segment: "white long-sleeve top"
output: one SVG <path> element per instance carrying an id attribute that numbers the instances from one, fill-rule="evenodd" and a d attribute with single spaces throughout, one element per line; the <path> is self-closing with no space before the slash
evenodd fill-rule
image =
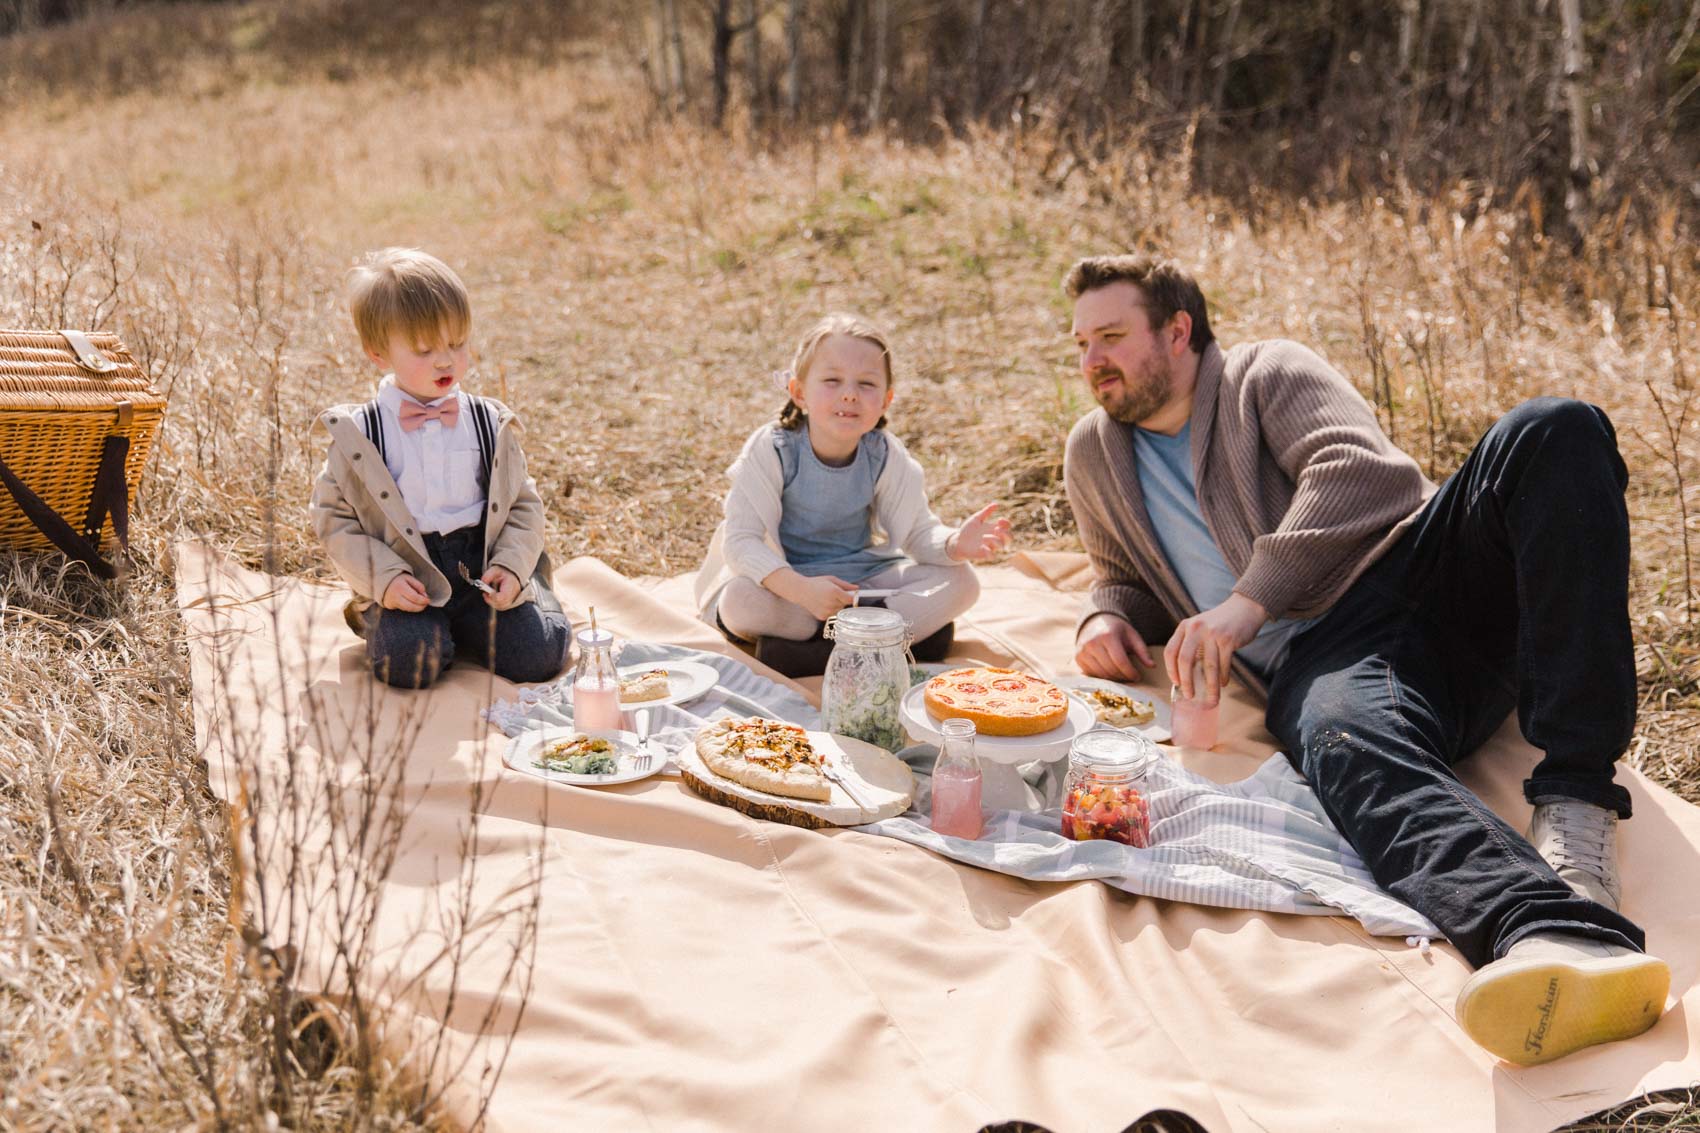
<path id="1" fill-rule="evenodd" d="M 768 422 L 753 431 L 726 473 L 731 483 L 724 503 L 724 518 L 716 532 L 698 574 L 695 591 L 699 606 L 706 611 L 732 576 L 742 576 L 758 583 L 787 564 L 779 545 L 778 532 L 782 512 L 783 476 L 779 455 L 770 436 L 776 425 Z M 958 528 L 943 524 L 929 506 L 922 467 L 894 435 L 887 433 L 888 451 L 884 468 L 876 482 L 873 505 L 874 537 L 920 563 L 947 565 L 954 563 L 945 549 Z"/>

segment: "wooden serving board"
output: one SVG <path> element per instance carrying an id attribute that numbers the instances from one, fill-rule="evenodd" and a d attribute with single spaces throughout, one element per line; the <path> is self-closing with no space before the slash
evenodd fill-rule
<path id="1" fill-rule="evenodd" d="M 673 758 L 686 785 L 703 797 L 756 818 L 814 829 L 836 826 L 853 826 L 899 815 L 909 808 L 913 792 L 913 776 L 906 764 L 885 750 L 863 741 L 812 730 L 806 734 L 816 750 L 822 752 L 830 766 L 839 771 L 868 806 L 858 806 L 839 784 L 833 784 L 831 801 L 819 802 L 786 798 L 751 789 L 718 776 L 706 766 L 689 743 Z"/>

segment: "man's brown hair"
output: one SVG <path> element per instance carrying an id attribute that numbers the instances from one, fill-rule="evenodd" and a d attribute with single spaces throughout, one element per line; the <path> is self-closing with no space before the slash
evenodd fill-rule
<path id="1" fill-rule="evenodd" d="M 463 341 L 470 330 L 471 312 L 467 289 L 456 273 L 435 257 L 417 249 L 392 247 L 365 254 L 348 275 L 348 305 L 363 345 L 374 350 L 386 350 L 392 332 L 412 338 L 414 345 L 434 346 L 445 334 L 450 342 Z"/>
<path id="2" fill-rule="evenodd" d="M 1161 328 L 1178 312 L 1185 311 L 1191 318 L 1190 348 L 1199 355 L 1215 338 L 1209 324 L 1205 298 L 1195 279 L 1171 261 L 1149 259 L 1131 255 L 1107 255 L 1082 258 L 1070 268 L 1063 281 L 1063 289 L 1072 301 L 1089 292 L 1120 282 L 1131 283 L 1140 289 L 1147 303 L 1149 325 L 1154 330 Z"/>

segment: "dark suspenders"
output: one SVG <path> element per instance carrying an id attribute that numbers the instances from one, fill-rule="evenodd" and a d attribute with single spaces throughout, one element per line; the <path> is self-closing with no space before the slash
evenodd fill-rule
<path id="1" fill-rule="evenodd" d="M 488 494 L 496 446 L 496 414 L 487 399 L 467 394 L 466 399 L 480 452 L 480 483 Z M 387 449 L 382 419 L 377 398 L 365 404 L 357 414 L 363 434 L 372 443 L 387 466 Z"/>
<path id="2" fill-rule="evenodd" d="M 495 414 L 488 401 L 481 397 L 468 395 L 468 401 L 480 450 L 481 462 L 481 481 L 488 496 L 490 489 L 492 468 L 494 464 L 496 432 Z"/>
<path id="3" fill-rule="evenodd" d="M 387 465 L 387 451 L 378 400 L 374 398 L 364 406 L 359 413 L 361 428 L 368 441 L 371 442 Z"/>

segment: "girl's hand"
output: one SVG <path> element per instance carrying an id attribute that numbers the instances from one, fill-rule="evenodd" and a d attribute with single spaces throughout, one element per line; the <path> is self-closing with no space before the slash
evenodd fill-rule
<path id="1" fill-rule="evenodd" d="M 823 622 L 841 610 L 852 604 L 857 590 L 855 586 L 834 576 L 827 575 L 807 578 L 797 589 L 797 594 L 792 600 Z"/>
<path id="2" fill-rule="evenodd" d="M 395 577 L 387 586 L 380 600 L 380 604 L 383 608 L 408 612 L 420 612 L 429 605 L 429 596 L 422 583 L 412 575 L 404 573 Z"/>
<path id="3" fill-rule="evenodd" d="M 490 565 L 481 577 L 481 581 L 495 588 L 495 593 L 487 593 L 483 595 L 485 602 L 494 609 L 500 611 L 507 610 L 516 604 L 524 585 L 519 578 L 506 568 L 496 565 Z"/>
<path id="4" fill-rule="evenodd" d="M 955 560 L 975 562 L 987 560 L 1007 550 L 1011 542 L 1011 524 L 1007 518 L 991 519 L 999 504 L 994 502 L 981 509 L 968 519 L 947 542 L 946 553 Z"/>

